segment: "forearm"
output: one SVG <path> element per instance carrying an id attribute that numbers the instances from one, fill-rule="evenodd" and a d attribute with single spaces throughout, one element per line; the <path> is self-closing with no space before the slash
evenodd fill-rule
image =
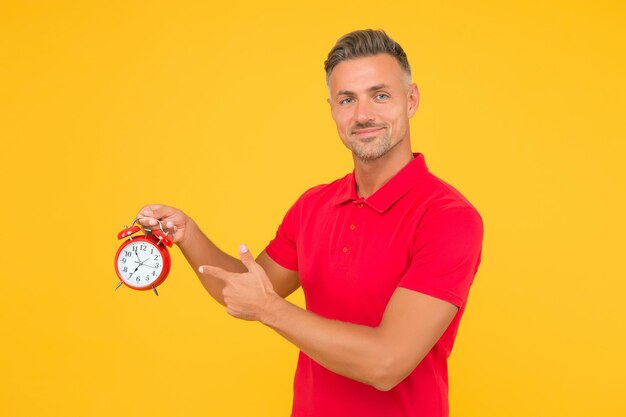
<path id="1" fill-rule="evenodd" d="M 216 265 L 225 270 L 233 272 L 244 272 L 246 269 L 239 259 L 231 256 L 219 249 L 200 229 L 193 220 L 189 219 L 188 233 L 184 241 L 179 243 L 179 248 L 209 294 L 224 306 L 222 291 L 224 286 L 223 282 L 209 275 L 200 273 L 198 270 L 199 266 L 206 264 Z"/>
<path id="2" fill-rule="evenodd" d="M 283 299 L 275 290 L 263 267 L 255 261 L 245 245 L 240 251 L 240 257 L 248 272 L 244 273 L 229 272 L 219 267 L 209 265 L 203 266 L 204 273 L 210 274 L 224 282 L 223 292 L 228 314 L 241 319 L 259 321 L 272 328 L 325 368 L 351 379 L 362 382 L 384 391 L 391 389 L 410 374 L 434 346 L 458 312 L 458 307 L 452 303 L 415 291 L 399 287 L 393 293 L 378 326 L 372 327 L 329 319 L 300 308 Z"/>
<path id="3" fill-rule="evenodd" d="M 381 336 L 379 329 L 325 318 L 300 308 L 278 297 L 273 303 L 271 310 L 262 318 L 262 322 L 276 331 L 314 360 L 326 368 L 340 375 L 371 385 L 382 390 L 386 390 L 390 388 L 387 377 L 391 364 L 390 350 Z"/>

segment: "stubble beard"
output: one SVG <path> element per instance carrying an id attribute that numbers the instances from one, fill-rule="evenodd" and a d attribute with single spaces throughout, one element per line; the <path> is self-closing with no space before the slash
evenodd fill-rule
<path id="1" fill-rule="evenodd" d="M 392 147 L 389 130 L 386 129 L 382 132 L 380 137 L 365 138 L 364 140 L 350 140 L 349 142 L 350 148 L 354 156 L 360 160 L 365 161 L 373 161 L 382 157 L 390 151 Z"/>

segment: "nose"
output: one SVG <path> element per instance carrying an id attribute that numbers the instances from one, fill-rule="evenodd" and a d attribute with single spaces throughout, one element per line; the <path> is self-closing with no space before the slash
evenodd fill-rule
<path id="1" fill-rule="evenodd" d="M 374 118 L 370 104 L 366 101 L 360 99 L 355 107 L 355 121 L 358 123 L 363 124 L 374 120 Z"/>

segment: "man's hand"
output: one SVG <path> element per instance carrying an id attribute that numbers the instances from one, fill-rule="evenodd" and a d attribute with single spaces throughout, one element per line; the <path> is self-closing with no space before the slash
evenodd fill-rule
<path id="1" fill-rule="evenodd" d="M 194 223 L 185 213 L 175 208 L 164 205 L 146 205 L 138 212 L 137 217 L 139 224 L 149 229 L 159 229 L 158 220 L 160 221 L 164 229 L 168 234 L 173 243 L 181 244 L 188 236 L 189 227 Z"/>
<path id="2" fill-rule="evenodd" d="M 219 279 L 225 284 L 222 293 L 227 312 L 233 316 L 242 319 L 263 321 L 264 316 L 271 314 L 273 305 L 282 298 L 275 292 L 271 282 L 263 268 L 254 259 L 247 246 L 242 244 L 239 249 L 240 259 L 249 272 L 241 273 L 234 273 L 215 266 L 203 265 L 199 267 L 199 273 L 210 275 Z"/>

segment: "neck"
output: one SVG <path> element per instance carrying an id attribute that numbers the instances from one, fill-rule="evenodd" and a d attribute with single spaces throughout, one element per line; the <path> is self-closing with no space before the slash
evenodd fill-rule
<path id="1" fill-rule="evenodd" d="M 385 184 L 403 168 L 414 158 L 410 147 L 396 146 L 379 159 L 367 161 L 360 160 L 353 156 L 355 167 L 355 177 L 358 196 L 366 198 L 372 195 Z"/>

